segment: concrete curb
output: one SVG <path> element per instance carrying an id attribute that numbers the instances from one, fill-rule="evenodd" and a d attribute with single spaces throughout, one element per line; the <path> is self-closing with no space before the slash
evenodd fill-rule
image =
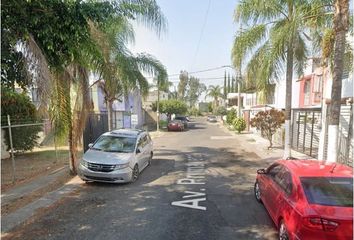
<path id="1" fill-rule="evenodd" d="M 76 176 L 62 187 L 58 189 L 47 194 L 43 197 L 34 202 L 33 202 L 14 212 L 2 218 L 1 231 L 2 234 L 8 232 L 15 227 L 23 223 L 31 217 L 34 216 L 39 209 L 51 206 L 66 195 L 74 191 L 83 183 L 78 176 Z"/>
<path id="2" fill-rule="evenodd" d="M 12 189 L 6 192 L 1 194 L 1 204 L 2 206 L 7 204 L 8 203 L 27 195 L 44 187 L 49 183 L 54 181 L 60 176 L 66 172 L 69 168 L 67 167 L 63 167 L 53 171 L 47 175 L 41 177 L 33 181 L 18 187 Z"/>

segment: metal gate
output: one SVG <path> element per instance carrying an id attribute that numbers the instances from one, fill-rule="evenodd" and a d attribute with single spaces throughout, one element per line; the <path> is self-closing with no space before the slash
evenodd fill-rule
<path id="1" fill-rule="evenodd" d="M 292 109 L 292 120 L 293 118 L 292 125 L 292 148 L 297 151 L 301 152 L 314 158 L 317 158 L 318 154 L 319 140 L 321 128 L 321 108 L 302 108 L 300 109 Z"/>
<path id="2" fill-rule="evenodd" d="M 93 113 L 89 114 L 83 134 L 84 153 L 88 150 L 88 145 L 89 143 L 93 143 L 101 134 L 108 131 L 108 115 L 105 113 Z"/>

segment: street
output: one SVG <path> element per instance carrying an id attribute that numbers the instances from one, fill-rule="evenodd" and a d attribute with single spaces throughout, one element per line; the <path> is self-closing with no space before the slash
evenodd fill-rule
<path id="1" fill-rule="evenodd" d="M 197 118 L 188 131 L 182 132 L 167 132 L 154 141 L 155 154 L 153 160 L 152 165 L 143 171 L 136 182 L 131 184 L 115 184 L 92 183 L 84 184 L 76 191 L 63 199 L 54 206 L 30 221 L 25 226 L 21 226 L 14 230 L 14 235 L 7 235 L 12 239 L 119 239 L 126 240 L 135 239 L 156 240 L 199 239 L 203 240 L 212 239 L 276 239 L 276 230 L 264 207 L 256 201 L 253 195 L 253 186 L 256 174 L 256 169 L 268 166 L 257 155 L 251 152 L 246 152 L 239 147 L 233 136 L 214 123 L 207 123 L 204 118 Z"/>

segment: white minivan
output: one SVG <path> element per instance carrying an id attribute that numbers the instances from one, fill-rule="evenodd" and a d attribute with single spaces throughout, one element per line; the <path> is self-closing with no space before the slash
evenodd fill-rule
<path id="1" fill-rule="evenodd" d="M 105 182 L 116 183 L 133 182 L 137 180 L 139 175 L 146 167 L 150 165 L 153 155 L 153 144 L 150 136 L 146 131 L 134 129 L 120 129 L 102 134 L 93 144 L 89 144 L 89 150 L 87 150 L 80 162 L 78 173 L 81 179 L 87 182 L 90 181 Z"/>

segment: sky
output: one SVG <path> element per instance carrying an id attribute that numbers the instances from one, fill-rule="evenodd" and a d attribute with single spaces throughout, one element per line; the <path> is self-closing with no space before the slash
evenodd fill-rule
<path id="1" fill-rule="evenodd" d="M 234 35 L 238 29 L 233 20 L 233 14 L 238 0 L 156 0 L 168 22 L 168 29 L 166 33 L 158 37 L 155 32 L 142 26 L 135 27 L 136 32 L 135 45 L 129 47 L 133 52 L 138 53 L 145 52 L 153 55 L 164 64 L 167 69 L 169 76 L 169 81 L 173 82 L 176 87 L 178 83 L 178 75 L 182 69 L 191 72 L 221 67 L 225 65 L 231 65 L 231 52 Z M 189 74 L 199 78 L 205 85 L 219 85 L 223 86 L 223 79 L 225 70 L 231 74 L 233 70 L 229 68 L 223 68 L 202 73 Z"/>

